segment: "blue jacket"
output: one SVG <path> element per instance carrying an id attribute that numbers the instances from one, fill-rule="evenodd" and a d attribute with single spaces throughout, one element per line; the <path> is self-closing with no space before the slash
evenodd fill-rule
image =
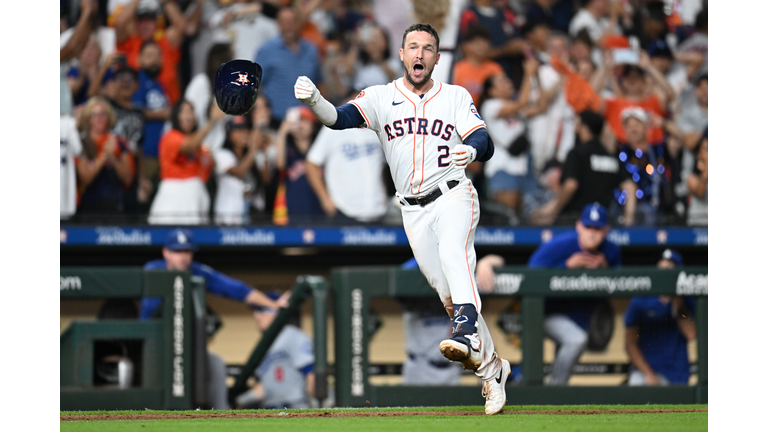
<path id="1" fill-rule="evenodd" d="M 582 250 L 578 242 L 577 232 L 573 232 L 561 235 L 554 238 L 549 242 L 541 245 L 529 259 L 528 266 L 534 268 L 566 268 L 566 261 L 571 255 Z M 545 301 L 545 314 L 563 314 L 568 316 L 582 328 L 586 330 L 589 326 L 590 317 L 597 300 L 593 298 L 552 298 Z M 620 250 L 618 245 L 606 239 L 598 249 L 606 258 L 609 267 L 621 267 L 621 262 Z"/>
<path id="2" fill-rule="evenodd" d="M 190 266 L 191 275 L 203 277 L 206 283 L 206 290 L 210 293 L 225 297 L 242 302 L 253 289 L 243 282 L 229 277 L 215 270 L 208 266 L 193 261 Z M 152 317 L 161 303 L 161 298 L 155 297 L 146 297 L 142 299 L 141 306 L 140 319 L 145 320 Z M 143 269 L 152 270 L 167 269 L 166 262 L 164 259 L 147 262 Z"/>

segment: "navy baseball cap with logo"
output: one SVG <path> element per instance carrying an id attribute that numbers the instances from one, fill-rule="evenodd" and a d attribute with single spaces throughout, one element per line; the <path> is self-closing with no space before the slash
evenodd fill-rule
<path id="1" fill-rule="evenodd" d="M 607 209 L 598 203 L 588 204 L 583 210 L 580 220 L 580 222 L 586 227 L 603 229 L 608 223 Z"/>
<path id="2" fill-rule="evenodd" d="M 217 104 L 224 113 L 235 116 L 242 116 L 248 113 L 253 107 L 257 98 L 262 76 L 262 67 L 258 64 L 244 59 L 235 59 L 221 65 L 216 73 L 214 85 L 214 93 Z"/>
<path id="3" fill-rule="evenodd" d="M 173 251 L 195 251 L 198 249 L 194 242 L 194 237 L 191 231 L 184 229 L 174 229 L 167 235 L 165 245 L 166 248 Z"/>
<path id="4" fill-rule="evenodd" d="M 658 260 L 668 260 L 673 262 L 677 266 L 683 266 L 683 260 L 682 255 L 678 252 L 674 250 L 670 249 L 665 249 L 662 253 L 658 258 Z"/>

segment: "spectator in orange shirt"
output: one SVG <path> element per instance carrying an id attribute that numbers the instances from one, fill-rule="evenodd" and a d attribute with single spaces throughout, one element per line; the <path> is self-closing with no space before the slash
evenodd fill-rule
<path id="1" fill-rule="evenodd" d="M 489 77 L 498 74 L 503 74 L 504 70 L 499 64 L 494 61 L 489 59 L 488 54 L 491 48 L 491 39 L 490 32 L 484 27 L 477 25 L 471 25 L 467 31 L 461 46 L 464 54 L 464 58 L 455 64 L 453 71 L 453 78 L 454 84 L 464 87 L 470 93 L 476 106 L 479 105 L 479 100 L 482 93 L 484 84 Z"/>
<path id="2" fill-rule="evenodd" d="M 79 202 L 77 214 L 121 214 L 126 212 L 126 204 L 130 203 L 129 194 L 135 178 L 135 162 L 126 142 L 118 136 L 110 133 L 116 121 L 116 115 L 111 105 L 105 98 L 99 96 L 88 99 L 79 118 L 79 129 L 81 136 L 83 151 L 76 163 L 78 182 Z"/>
<path id="3" fill-rule="evenodd" d="M 640 55 L 640 60 L 638 64 L 630 64 L 618 65 L 624 68 L 621 72 L 618 86 L 622 94 L 604 100 L 603 115 L 609 123 L 619 142 L 626 142 L 627 138 L 620 114 L 628 107 L 639 107 L 648 112 L 652 112 L 662 117 L 667 115 L 668 102 L 676 96 L 674 91 L 665 78 L 651 63 L 648 54 L 643 51 Z M 657 144 L 663 142 L 664 134 L 662 127 L 650 127 L 648 138 L 648 143 Z M 649 75 L 663 92 L 661 97 L 650 88 L 646 75 Z"/>
<path id="4" fill-rule="evenodd" d="M 197 127 L 193 106 L 187 101 L 183 100 L 172 107 L 170 119 L 173 128 L 162 137 L 159 145 L 160 183 L 149 213 L 149 224 L 195 225 L 207 223 L 210 206 L 210 198 L 205 186 L 211 171 L 213 160 L 207 147 L 203 145 L 203 139 L 214 125 L 225 116 L 215 103 L 211 106 L 208 123 L 201 128 Z"/>
<path id="5" fill-rule="evenodd" d="M 162 50 L 163 65 L 157 80 L 164 86 L 172 104 L 176 103 L 180 96 L 177 67 L 181 57 L 180 47 L 183 40 L 186 23 L 186 19 L 176 2 L 168 1 L 162 1 L 162 8 L 171 23 L 158 38 L 157 33 L 158 29 L 157 20 L 161 7 L 157 0 L 133 0 L 119 12 L 115 20 L 117 51 L 125 53 L 128 65 L 135 69 L 140 69 L 139 54 L 144 42 L 151 39 L 155 40 Z"/>

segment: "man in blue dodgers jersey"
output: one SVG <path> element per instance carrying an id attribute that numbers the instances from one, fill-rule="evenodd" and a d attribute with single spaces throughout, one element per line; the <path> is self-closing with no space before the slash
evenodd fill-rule
<path id="1" fill-rule="evenodd" d="M 695 302 L 694 297 L 648 296 L 636 296 L 631 299 L 625 314 L 625 347 L 631 363 L 628 379 L 629 386 L 642 385 L 665 385 L 674 384 L 685 385 L 689 383 L 690 367 L 688 353 L 688 342 L 695 339 L 696 335 L 695 323 L 692 318 Z M 666 249 L 659 258 L 656 267 L 669 269 L 683 266 L 683 258 L 677 251 Z"/>
<path id="2" fill-rule="evenodd" d="M 607 223 L 607 210 L 598 203 L 593 203 L 585 207 L 573 233 L 563 234 L 540 246 L 529 259 L 528 266 L 535 268 L 590 268 L 617 267 L 621 265 L 619 246 L 605 239 L 610 229 Z M 547 300 L 545 304 L 545 319 L 544 326 L 545 334 L 558 345 L 553 372 L 547 384 L 564 385 L 568 383 L 572 369 L 585 349 L 589 339 L 587 331 L 590 325 L 590 318 L 597 301 L 587 298 L 560 298 Z M 477 276 L 479 288 L 483 292 L 492 292 L 495 282 L 494 268 L 505 266 L 505 259 L 498 255 L 488 254 L 478 262 Z"/>
<path id="3" fill-rule="evenodd" d="M 481 380 L 486 414 L 500 413 L 506 403 L 505 385 L 510 372 L 509 362 L 497 355 L 487 326 L 481 314 L 481 305 L 474 274 L 476 263 L 474 236 L 479 219 L 479 204 L 477 192 L 464 171 L 473 160 L 486 161 L 493 155 L 493 145 L 469 93 L 464 88 L 432 80 L 431 75 L 439 59 L 439 37 L 434 28 L 427 24 L 414 24 L 405 30 L 400 55 L 404 70 L 404 76 L 386 85 L 373 86 L 362 90 L 356 99 L 338 108 L 323 98 L 311 80 L 303 76 L 298 78 L 294 87 L 295 98 L 308 104 L 323 123 L 334 129 L 365 127 L 377 133 L 390 169 L 401 207 L 404 227 L 419 267 L 454 321 L 453 336 L 440 342 L 440 351 L 449 360 L 461 362 L 466 369 L 473 370 Z"/>
<path id="4" fill-rule="evenodd" d="M 193 261 L 194 253 L 197 249 L 191 231 L 184 229 L 174 229 L 168 235 L 162 252 L 164 258 L 146 263 L 144 269 L 151 270 L 190 271 L 192 275 L 204 277 L 206 284 L 206 290 L 213 294 L 225 297 L 254 306 L 281 307 L 287 306 L 287 295 L 276 301 L 241 281 L 229 277 L 203 264 Z M 228 409 L 226 378 L 226 365 L 221 357 L 208 351 L 209 371 L 209 404 L 215 409 Z M 160 311 L 161 299 L 157 297 L 144 297 L 141 302 L 140 319 L 144 320 L 152 318 Z"/>
<path id="5" fill-rule="evenodd" d="M 607 221 L 607 209 L 597 202 L 584 207 L 581 217 L 576 224 L 576 231 L 558 236 L 540 246 L 529 259 L 528 266 L 535 268 L 586 268 L 591 269 L 622 266 L 619 246 L 605 238 L 610 230 Z M 545 335 L 554 341 L 558 346 L 549 385 L 567 385 L 571 375 L 572 369 L 587 346 L 590 318 L 598 300 L 593 298 L 560 298 L 549 298 L 545 302 L 545 314 L 544 327 Z"/>
<path id="6" fill-rule="evenodd" d="M 309 408 L 315 406 L 314 401 L 315 376 L 313 367 L 314 363 L 314 354 L 312 341 L 309 336 L 300 329 L 298 320 L 286 324 L 275 340 L 255 372 L 259 382 L 254 387 L 236 398 L 238 408 L 266 408 L 270 409 L 289 408 Z M 262 333 L 271 325 L 277 314 L 277 309 L 266 307 L 256 307 L 253 315 L 259 329 Z M 281 292 L 271 292 L 267 295 L 273 299 L 279 299 Z"/>

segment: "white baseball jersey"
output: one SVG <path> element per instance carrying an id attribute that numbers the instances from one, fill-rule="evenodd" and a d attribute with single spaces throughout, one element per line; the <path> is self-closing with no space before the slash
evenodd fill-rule
<path id="1" fill-rule="evenodd" d="M 404 196 L 416 196 L 425 194 L 443 181 L 465 179 L 465 172 L 451 163 L 450 151 L 476 130 L 485 126 L 467 90 L 462 87 L 435 81 L 433 87 L 422 97 L 408 90 L 403 82 L 402 77 L 386 85 L 366 88 L 350 103 L 356 106 L 363 116 L 366 127 L 376 132 L 382 145 L 397 192 Z"/>
<path id="2" fill-rule="evenodd" d="M 287 324 L 277 337 L 256 371 L 264 391 L 264 406 L 281 408 L 287 406 L 293 408 L 309 408 L 309 396 L 306 389 L 306 378 L 301 369 L 314 365 L 314 354 L 312 342 L 308 336 L 298 327 Z"/>
<path id="3" fill-rule="evenodd" d="M 60 219 L 66 219 L 75 214 L 76 208 L 76 190 L 77 186 L 76 177 L 75 157 L 79 156 L 82 151 L 82 144 L 76 126 L 76 122 L 74 118 L 68 115 L 62 115 L 60 118 Z"/>
<path id="4" fill-rule="evenodd" d="M 384 165 L 384 157 L 376 135 L 371 131 L 363 129 L 334 130 L 329 128 L 322 128 L 307 154 L 307 161 L 324 168 L 324 179 L 331 199 L 336 207 L 347 216 L 366 222 L 375 220 L 383 216 L 387 210 L 387 200 L 385 184 L 382 179 L 382 169 Z"/>
<path id="5" fill-rule="evenodd" d="M 482 363 L 475 373 L 479 376 L 487 378 L 498 375 L 501 364 L 496 355 L 490 333 L 480 313 L 482 305 L 477 291 L 474 273 L 476 262 L 474 247 L 474 235 L 479 219 L 479 202 L 476 191 L 463 170 L 452 163 L 451 151 L 473 132 L 485 126 L 468 91 L 462 87 L 443 83 L 433 79 L 434 86 L 421 97 L 408 90 L 401 78 L 386 85 L 365 88 L 352 103 L 360 111 L 366 126 L 376 132 L 382 145 L 399 196 L 422 196 L 439 187 L 443 194 L 433 202 L 425 206 L 404 204 L 401 208 L 404 228 L 420 270 L 440 298 L 443 306 L 450 308 L 455 304 L 471 304 L 475 306 Z M 451 180 L 460 181 L 451 189 L 439 184 Z"/>

